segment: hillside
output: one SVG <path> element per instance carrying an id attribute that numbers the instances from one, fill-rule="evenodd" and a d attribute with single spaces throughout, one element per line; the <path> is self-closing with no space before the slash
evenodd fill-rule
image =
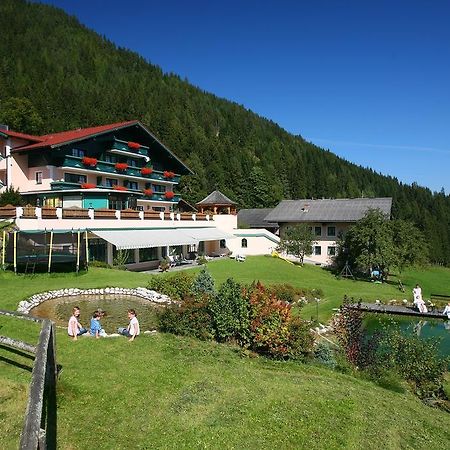
<path id="1" fill-rule="evenodd" d="M 412 220 L 423 230 L 430 243 L 433 262 L 450 264 L 450 196 L 414 185 L 404 185 L 394 178 L 380 175 L 369 169 L 361 168 L 307 142 L 300 137 L 291 135 L 271 121 L 261 117 L 239 105 L 207 93 L 172 74 L 167 74 L 135 53 L 118 47 L 84 26 L 61 10 L 45 5 L 28 3 L 23 0 L 1 0 L 0 5 L 0 25 L 2 32 L 0 43 L 0 121 L 8 121 L 11 126 L 21 124 L 21 131 L 43 133 L 138 118 L 192 168 L 196 175 L 183 180 L 180 190 L 188 202 L 196 202 L 216 187 L 238 202 L 240 207 L 266 207 L 275 205 L 282 198 L 389 196 L 394 198 L 393 215 L 397 218 Z M 31 104 L 27 111 L 35 110 L 34 120 L 27 123 L 15 121 L 10 111 L 11 98 L 29 100 Z"/>

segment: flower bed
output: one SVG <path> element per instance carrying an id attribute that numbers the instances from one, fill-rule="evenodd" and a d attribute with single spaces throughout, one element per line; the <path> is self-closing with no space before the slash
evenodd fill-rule
<path id="1" fill-rule="evenodd" d="M 150 197 L 154 194 L 153 193 L 152 189 L 145 189 L 143 192 L 145 196 Z"/>
<path id="2" fill-rule="evenodd" d="M 128 189 L 126 187 L 118 185 L 114 185 L 113 188 L 113 190 L 120 191 L 127 191 Z"/>
<path id="3" fill-rule="evenodd" d="M 82 183 L 81 186 L 82 189 L 91 189 L 96 188 L 96 185 L 92 183 Z"/>
<path id="4" fill-rule="evenodd" d="M 118 171 L 126 171 L 128 168 L 128 164 L 126 163 L 116 163 L 115 165 L 115 169 Z"/>
<path id="5" fill-rule="evenodd" d="M 148 175 L 152 174 L 153 170 L 152 168 L 148 167 L 144 167 L 142 168 L 141 169 L 141 174 L 144 175 Z"/>
<path id="6" fill-rule="evenodd" d="M 175 195 L 173 191 L 167 191 L 164 195 L 166 199 L 170 200 L 174 198 L 174 194 Z"/>
<path id="7" fill-rule="evenodd" d="M 82 160 L 82 164 L 86 166 L 93 167 L 95 167 L 97 164 L 97 158 L 85 157 L 83 157 Z"/>
<path id="8" fill-rule="evenodd" d="M 171 179 L 175 177 L 175 173 L 171 171 L 164 171 L 163 174 L 164 178 Z"/>
<path id="9" fill-rule="evenodd" d="M 141 145 L 139 143 L 130 141 L 130 142 L 127 143 L 127 144 L 130 149 L 137 150 L 141 148 Z"/>

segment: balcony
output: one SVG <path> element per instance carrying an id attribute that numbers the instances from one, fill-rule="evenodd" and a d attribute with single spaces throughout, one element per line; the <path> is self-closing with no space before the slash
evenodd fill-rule
<path id="1" fill-rule="evenodd" d="M 142 146 L 138 149 L 133 149 L 129 147 L 127 142 L 115 140 L 113 143 L 110 150 L 112 153 L 123 154 L 127 156 L 137 156 L 148 157 L 148 147 L 144 146 Z"/>
<path id="2" fill-rule="evenodd" d="M 141 175 L 141 168 L 135 167 L 129 167 L 123 171 L 116 170 L 115 163 L 111 163 L 103 161 L 98 161 L 96 166 L 92 167 L 83 165 L 82 158 L 73 156 L 66 156 L 63 163 L 63 168 L 74 168 L 84 172 L 85 173 L 95 173 L 109 175 L 114 175 L 114 177 L 137 178 L 141 180 L 154 180 L 172 183 L 179 183 L 180 179 L 180 175 L 176 175 L 172 178 L 164 178 L 164 172 L 155 170 L 149 175 Z"/>

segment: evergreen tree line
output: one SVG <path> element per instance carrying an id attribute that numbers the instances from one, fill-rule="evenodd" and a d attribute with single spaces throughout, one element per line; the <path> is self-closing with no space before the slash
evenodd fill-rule
<path id="1" fill-rule="evenodd" d="M 431 259 L 437 263 L 450 265 L 450 196 L 444 192 L 434 193 L 415 184 L 407 186 L 396 179 L 356 165 L 287 132 L 273 122 L 261 117 L 238 104 L 219 98 L 196 87 L 174 74 L 166 73 L 137 54 L 119 47 L 79 23 L 77 19 L 54 7 L 17 0 L 1 0 L 0 8 L 0 122 L 5 122 L 18 131 L 41 134 L 132 119 L 138 119 L 181 158 L 196 174 L 183 179 L 179 189 L 187 202 L 196 203 L 214 189 L 219 189 L 244 208 L 275 206 L 281 199 L 302 198 L 335 198 L 369 196 L 393 196 L 393 218 L 412 221 L 422 230 L 429 242 Z"/>

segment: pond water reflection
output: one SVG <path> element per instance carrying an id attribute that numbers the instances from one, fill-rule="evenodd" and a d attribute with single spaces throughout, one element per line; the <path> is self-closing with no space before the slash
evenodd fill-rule
<path id="1" fill-rule="evenodd" d="M 365 325 L 369 333 L 374 331 L 382 327 L 393 327 L 397 325 L 401 331 L 407 334 L 416 334 L 420 337 L 425 339 L 430 338 L 437 338 L 439 341 L 439 351 L 442 356 L 450 356 L 450 320 L 443 320 L 439 319 L 431 320 L 422 320 L 412 317 L 391 316 L 370 314 L 366 318 Z"/>
<path id="2" fill-rule="evenodd" d="M 106 312 L 105 316 L 101 320 L 102 326 L 107 333 L 115 333 L 118 327 L 123 327 L 128 326 L 127 309 L 135 309 L 140 325 L 142 331 L 155 329 L 157 326 L 157 313 L 162 307 L 139 297 L 123 295 L 81 295 L 70 297 L 61 297 L 45 301 L 31 310 L 30 314 L 37 317 L 50 319 L 60 326 L 66 326 L 71 315 L 73 306 L 79 306 L 81 312 L 79 320 L 84 327 L 89 328 L 91 319 L 93 312 L 99 309 Z"/>

